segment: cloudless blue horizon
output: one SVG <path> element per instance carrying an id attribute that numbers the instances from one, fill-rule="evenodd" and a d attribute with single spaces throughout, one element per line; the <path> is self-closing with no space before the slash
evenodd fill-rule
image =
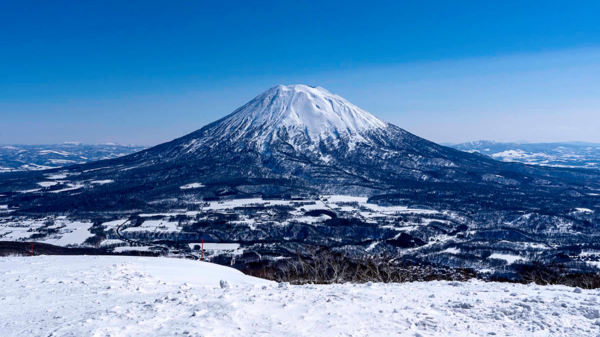
<path id="1" fill-rule="evenodd" d="M 59 3 L 11 0 L 0 3 L 0 144 L 43 144 L 69 141 L 153 145 L 179 137 L 228 114 L 263 91 L 278 84 L 307 84 L 326 88 L 384 120 L 432 141 L 454 143 L 477 140 L 548 142 L 559 141 L 600 142 L 600 25 L 597 19 L 600 3 L 593 1 L 508 1 L 495 3 L 474 1 L 317 2 L 265 1 L 177 1 L 67 1 Z"/>

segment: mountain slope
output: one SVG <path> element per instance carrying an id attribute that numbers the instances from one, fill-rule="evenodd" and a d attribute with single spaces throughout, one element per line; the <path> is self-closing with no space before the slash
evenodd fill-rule
<path id="1" fill-rule="evenodd" d="M 232 141 L 238 143 L 244 143 L 249 148 L 263 152 L 268 151 L 270 143 L 280 141 L 289 141 L 290 145 L 297 147 L 308 146 L 324 142 L 328 143 L 338 141 L 354 144 L 359 142 L 368 143 L 368 134 L 375 130 L 385 128 L 387 124 L 336 95 L 332 94 L 320 87 L 314 88 L 302 85 L 293 86 L 277 86 L 268 90 L 225 118 L 215 123 L 209 131 L 192 137 L 203 141 L 193 141 L 186 145 L 191 153 L 202 146 L 210 146 L 220 141 Z"/>

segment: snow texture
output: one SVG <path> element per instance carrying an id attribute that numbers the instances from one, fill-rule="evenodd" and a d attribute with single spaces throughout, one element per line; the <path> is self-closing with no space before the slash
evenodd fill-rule
<path id="1" fill-rule="evenodd" d="M 284 133 L 292 140 L 292 146 L 297 146 L 309 144 L 317 144 L 321 141 L 343 139 L 347 141 L 351 147 L 359 142 L 369 143 L 367 133 L 373 130 L 386 128 L 388 124 L 356 106 L 339 96 L 331 93 L 323 88 L 304 85 L 293 85 L 287 86 L 279 85 L 266 91 L 228 116 L 216 122 L 216 128 L 212 131 L 215 136 L 200 140 L 196 139 L 186 145 L 188 153 L 195 151 L 206 145 L 217 144 L 221 141 L 241 139 L 251 139 L 254 147 L 264 152 L 270 142 Z"/>
<path id="2" fill-rule="evenodd" d="M 51 228 L 57 231 L 55 233 L 41 239 L 30 239 L 30 236 L 37 233 L 37 229 L 44 228 L 46 219 L 36 220 L 28 220 L 6 223 L 0 225 L 0 241 L 16 241 L 23 240 L 38 241 L 50 244 L 62 246 L 73 245 L 81 245 L 87 239 L 94 235 L 88 230 L 92 227 L 93 223 L 89 223 L 67 220 L 66 217 L 59 217 L 55 219 L 55 224 L 46 228 Z"/>
<path id="3" fill-rule="evenodd" d="M 517 261 L 522 260 L 528 260 L 524 258 L 516 255 L 505 254 L 495 253 L 488 257 L 491 259 L 498 259 L 507 261 L 508 264 L 511 264 Z"/>
<path id="4" fill-rule="evenodd" d="M 107 180 L 99 180 L 91 181 L 92 184 L 96 184 L 101 185 L 112 183 L 115 181 L 113 180 L 105 179 Z"/>
<path id="5" fill-rule="evenodd" d="M 80 245 L 87 239 L 94 235 L 88 230 L 92 227 L 93 223 L 72 222 L 67 224 L 66 228 L 61 230 L 61 234 L 59 238 L 53 238 L 45 239 L 43 242 L 55 245 L 63 246 L 70 245 Z"/>
<path id="6" fill-rule="evenodd" d="M 204 185 L 200 183 L 192 183 L 180 187 L 180 189 L 184 190 L 187 189 L 193 189 L 200 188 L 204 187 Z"/>
<path id="7" fill-rule="evenodd" d="M 292 286 L 285 283 L 279 284 L 246 276 L 231 268 L 196 261 L 160 258 L 39 256 L 31 258 L 0 258 L 0 329 L 2 336 L 220 336 L 493 336 L 598 336 L 600 332 L 599 292 L 565 287 L 473 282 L 418 282 L 405 284 L 321 285 Z"/>

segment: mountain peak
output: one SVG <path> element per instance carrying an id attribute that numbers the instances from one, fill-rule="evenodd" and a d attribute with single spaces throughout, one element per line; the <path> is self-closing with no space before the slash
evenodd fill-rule
<path id="1" fill-rule="evenodd" d="M 360 142 L 366 142 L 366 134 L 374 130 L 386 128 L 387 124 L 369 113 L 361 109 L 339 96 L 332 93 L 321 87 L 313 87 L 306 85 L 298 84 L 288 86 L 280 85 L 270 88 L 228 116 L 215 123 L 210 133 L 221 139 L 243 139 L 258 143 L 260 148 L 265 148 L 264 144 L 285 133 L 287 141 L 293 145 L 300 143 L 305 144 L 317 144 L 322 141 L 328 142 L 342 140 L 353 143 Z"/>
<path id="2" fill-rule="evenodd" d="M 319 86 L 313 86 L 302 84 L 295 84 L 293 85 L 278 85 L 267 90 L 265 93 L 273 91 L 292 91 L 298 93 L 302 92 L 317 95 L 334 95 L 324 88 Z"/>

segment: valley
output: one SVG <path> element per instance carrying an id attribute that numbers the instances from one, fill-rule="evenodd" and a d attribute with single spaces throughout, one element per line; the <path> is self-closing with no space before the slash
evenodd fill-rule
<path id="1" fill-rule="evenodd" d="M 520 211 L 510 212 L 493 212 L 475 215 L 459 211 L 441 211 L 423 208 L 385 205 L 369 202 L 368 198 L 337 195 L 330 195 L 317 198 L 290 197 L 285 199 L 263 198 L 240 199 L 226 198 L 222 200 L 190 202 L 185 209 L 172 209 L 165 213 L 139 213 L 134 215 L 99 213 L 93 217 L 83 218 L 79 216 L 46 216 L 38 217 L 16 216 L 5 213 L 0 218 L 0 241 L 40 242 L 69 247 L 96 247 L 111 252 L 151 252 L 156 254 L 200 258 L 200 241 L 205 241 L 204 256 L 206 260 L 243 269 L 257 263 L 264 264 L 287 257 L 292 257 L 306 247 L 327 247 L 333 251 L 358 258 L 376 255 L 396 256 L 417 263 L 427 263 L 449 267 L 467 267 L 486 273 L 508 273 L 516 264 L 537 261 L 566 263 L 576 270 L 589 271 L 600 266 L 600 239 L 593 226 L 583 224 L 597 221 L 597 210 L 578 208 L 562 216 L 548 216 Z M 485 218 L 502 222 L 486 223 Z"/>

